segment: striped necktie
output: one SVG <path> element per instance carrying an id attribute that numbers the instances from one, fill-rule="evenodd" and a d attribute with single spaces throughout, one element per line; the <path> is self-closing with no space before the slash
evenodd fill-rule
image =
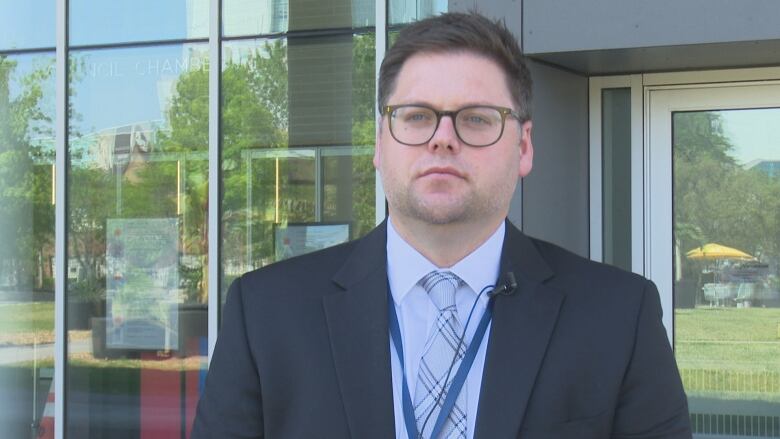
<path id="1" fill-rule="evenodd" d="M 419 367 L 414 402 L 417 427 L 423 438 L 429 438 L 438 417 L 440 408 L 446 397 L 446 391 L 449 387 L 467 348 L 465 341 L 460 345 L 457 354 L 457 360 L 452 365 L 458 346 L 458 342 L 462 334 L 462 326 L 458 318 L 455 302 L 455 293 L 462 280 L 450 271 L 432 271 L 421 279 L 420 284 L 428 293 L 431 299 L 438 309 L 438 313 L 435 324 L 425 345 Z M 431 439 L 455 439 L 466 438 L 467 420 L 466 390 L 464 385 L 445 423 L 440 437 Z"/>

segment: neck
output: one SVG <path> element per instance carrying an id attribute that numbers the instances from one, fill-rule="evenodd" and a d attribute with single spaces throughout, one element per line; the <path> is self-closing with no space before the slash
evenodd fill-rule
<path id="1" fill-rule="evenodd" d="M 391 215 L 391 220 L 394 227 L 400 236 L 416 250 L 439 268 L 446 268 L 451 267 L 482 245 L 498 228 L 505 217 L 498 218 L 476 224 L 470 223 L 430 224 Z"/>

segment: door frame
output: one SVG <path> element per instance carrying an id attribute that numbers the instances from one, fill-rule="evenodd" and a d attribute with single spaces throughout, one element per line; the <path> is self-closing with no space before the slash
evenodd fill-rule
<path id="1" fill-rule="evenodd" d="M 590 200 L 590 258 L 597 261 L 603 261 L 603 204 L 602 199 L 603 181 L 602 158 L 602 90 L 613 88 L 631 88 L 631 209 L 632 271 L 645 276 L 657 283 L 663 310 L 663 321 L 670 341 L 673 346 L 674 328 L 674 306 L 672 286 L 673 273 L 672 230 L 672 209 L 671 148 L 666 153 L 666 161 L 656 145 L 651 147 L 651 134 L 652 113 L 658 103 L 658 98 L 684 90 L 720 89 L 734 90 L 738 87 L 748 87 L 780 83 L 780 67 L 763 68 L 655 73 L 602 77 L 591 77 L 589 81 L 590 95 L 589 114 L 590 136 L 589 140 Z M 684 108 L 690 110 L 707 108 L 689 103 Z M 665 174 L 657 172 L 664 167 L 668 170 Z M 684 109 L 675 107 L 672 111 Z M 655 121 L 660 116 L 656 112 Z M 671 146 L 670 131 L 668 139 Z M 655 133 L 656 140 L 660 133 Z"/>

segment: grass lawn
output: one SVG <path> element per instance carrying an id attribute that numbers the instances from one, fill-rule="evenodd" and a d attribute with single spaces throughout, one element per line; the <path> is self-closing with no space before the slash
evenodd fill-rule
<path id="1" fill-rule="evenodd" d="M 780 343 L 780 308 L 714 308 L 705 307 L 693 309 L 676 309 L 675 314 L 675 336 L 677 340 L 758 341 L 768 341 Z"/>
<path id="2" fill-rule="evenodd" d="M 31 302 L 24 303 L 0 304 L 0 334 L 7 334 L 43 331 L 54 331 L 54 302 Z"/>
<path id="3" fill-rule="evenodd" d="M 780 308 L 704 308 L 675 310 L 675 354 L 686 389 L 690 392 L 713 392 L 734 397 L 756 395 L 763 399 L 780 400 Z M 33 302 L 29 303 L 0 304 L 0 338 L 26 338 L 30 334 L 53 333 L 54 321 L 54 302 Z M 138 360 L 125 360 L 124 367 L 139 367 Z"/>
<path id="4" fill-rule="evenodd" d="M 707 308 L 681 309 L 675 311 L 675 354 L 686 389 L 690 392 L 704 392 L 729 393 L 733 396 L 742 395 L 754 395 L 763 399 L 780 400 L 780 309 L 776 308 Z"/>

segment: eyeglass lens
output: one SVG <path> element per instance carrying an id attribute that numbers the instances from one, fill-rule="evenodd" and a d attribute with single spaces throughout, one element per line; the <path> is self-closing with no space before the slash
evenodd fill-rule
<path id="1" fill-rule="evenodd" d="M 503 129 L 503 118 L 500 111 L 491 107 L 474 106 L 459 109 L 454 116 L 454 122 L 456 133 L 464 143 L 474 146 L 485 146 L 496 142 L 501 136 Z M 398 142 L 413 145 L 418 145 L 428 142 L 433 136 L 438 126 L 439 116 L 433 109 L 421 106 L 403 106 L 395 109 L 391 116 L 391 132 Z"/>

